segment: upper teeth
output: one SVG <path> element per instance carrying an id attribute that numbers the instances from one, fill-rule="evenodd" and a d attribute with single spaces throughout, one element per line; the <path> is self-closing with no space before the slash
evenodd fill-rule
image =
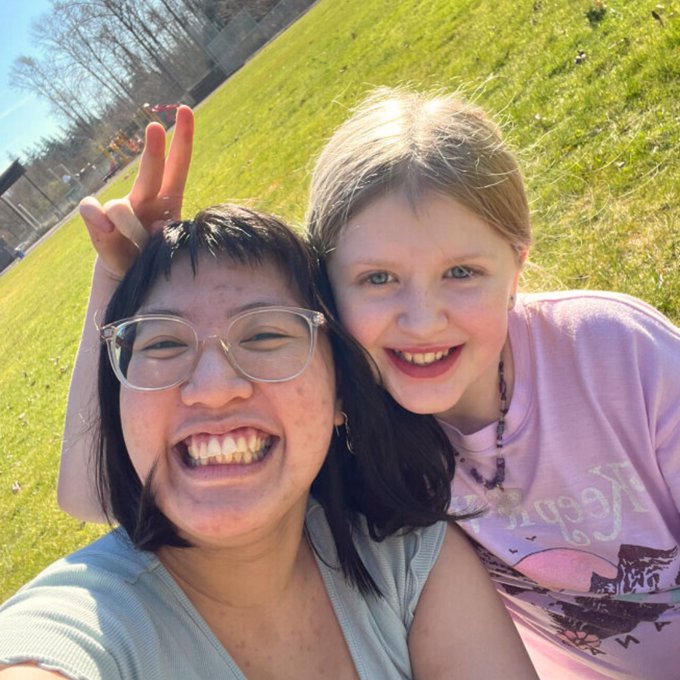
<path id="1" fill-rule="evenodd" d="M 423 353 L 415 353 L 396 351 L 397 355 L 399 356 L 407 362 L 419 365 L 427 365 L 436 362 L 449 354 L 451 350 L 449 349 L 443 351 Z"/>
<path id="2" fill-rule="evenodd" d="M 239 436 L 235 437 L 229 434 L 217 436 L 213 435 L 206 437 L 192 437 L 189 441 L 187 447 L 190 457 L 197 465 L 224 463 L 246 463 L 256 462 L 262 458 L 266 447 L 269 443 L 270 438 L 262 434 L 253 433 L 247 436 Z"/>

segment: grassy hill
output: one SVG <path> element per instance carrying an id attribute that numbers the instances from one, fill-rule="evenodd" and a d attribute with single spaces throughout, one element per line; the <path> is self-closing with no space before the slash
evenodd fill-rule
<path id="1" fill-rule="evenodd" d="M 659 5 L 652 2 L 561 0 L 474 2 L 467 0 L 321 0 L 299 21 L 254 58 L 197 111 L 197 144 L 186 205 L 188 213 L 208 204 L 226 200 L 245 200 L 300 224 L 302 219 L 311 160 L 354 103 L 374 86 L 406 83 L 422 88 L 458 89 L 496 115 L 520 154 L 532 203 L 536 242 L 524 288 L 584 287 L 619 290 L 640 296 L 680 323 L 680 207 L 676 198 L 680 175 L 680 0 Z M 101 528 L 84 526 L 58 512 L 54 492 L 66 393 L 82 319 L 93 257 L 83 227 L 75 218 L 0 279 L 0 580 L 1 600 L 48 563 L 101 533 Z M 132 179 L 132 168 L 107 193 L 107 197 L 124 194 Z"/>

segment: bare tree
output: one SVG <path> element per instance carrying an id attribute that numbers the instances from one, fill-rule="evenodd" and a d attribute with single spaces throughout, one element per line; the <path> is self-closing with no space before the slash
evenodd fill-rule
<path id="1" fill-rule="evenodd" d="M 149 28 L 144 17 L 139 14 L 136 1 L 128 0 L 79 0 L 86 4 L 99 6 L 112 17 L 116 19 L 124 30 L 134 39 L 137 46 L 144 52 L 163 75 L 182 91 L 184 87 L 165 59 L 166 51 L 163 45 Z"/>
<path id="2" fill-rule="evenodd" d="M 171 25 L 176 29 L 180 29 L 189 39 L 194 48 L 201 52 L 205 59 L 208 65 L 212 66 L 214 62 L 212 56 L 205 47 L 204 42 L 201 37 L 194 29 L 190 20 L 176 7 L 168 0 L 158 0 L 169 16 L 172 20 Z M 178 37 L 179 43 L 182 37 Z"/>
<path id="3" fill-rule="evenodd" d="M 39 61 L 33 57 L 19 56 L 13 63 L 10 74 L 10 84 L 14 88 L 32 93 L 48 101 L 56 112 L 74 124 L 79 125 L 93 132 L 93 126 L 96 116 L 82 99 L 81 83 L 73 81 L 68 70 L 61 69 L 52 61 L 47 60 Z"/>
<path id="4" fill-rule="evenodd" d="M 32 34 L 38 46 L 46 53 L 58 54 L 69 59 L 107 91 L 111 97 L 125 96 L 135 105 L 135 98 L 126 81 L 124 69 L 116 59 L 114 54 L 101 43 L 98 32 L 99 25 L 95 18 L 90 15 L 86 7 L 58 0 L 53 5 L 52 12 L 32 25 Z"/>

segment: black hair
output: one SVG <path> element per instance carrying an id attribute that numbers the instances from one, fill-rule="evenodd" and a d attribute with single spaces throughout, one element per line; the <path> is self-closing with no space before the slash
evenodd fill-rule
<path id="1" fill-rule="evenodd" d="M 343 574 L 364 593 L 380 593 L 357 553 L 351 536 L 363 514 L 371 537 L 378 541 L 400 530 L 426 526 L 440 520 L 450 520 L 451 482 L 454 470 L 453 449 L 444 434 L 431 416 L 420 416 L 404 410 L 375 380 L 376 372 L 365 352 L 336 321 L 327 280 L 307 244 L 286 225 L 273 217 L 247 208 L 225 204 L 201 211 L 191 220 L 174 222 L 152 237 L 118 286 L 107 308 L 105 324 L 134 315 L 157 280 L 169 277 L 177 256 L 188 256 L 195 274 L 202 255 L 222 256 L 237 263 L 255 266 L 271 262 L 286 276 L 304 307 L 324 312 L 335 366 L 338 394 L 350 426 L 333 432 L 329 452 L 310 490 L 325 510 Z M 102 345 L 99 364 L 98 391 L 101 418 L 97 467 L 97 485 L 101 506 L 125 529 L 138 549 L 155 551 L 164 546 L 186 547 L 190 546 L 156 505 L 152 488 L 153 469 L 147 480 L 140 480 L 129 457 L 123 437 L 119 405 L 120 387 Z"/>

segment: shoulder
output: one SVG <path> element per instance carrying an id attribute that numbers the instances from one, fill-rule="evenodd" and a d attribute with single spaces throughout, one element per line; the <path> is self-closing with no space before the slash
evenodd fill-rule
<path id="1" fill-rule="evenodd" d="M 607 291 L 581 290 L 547 292 L 521 294 L 518 299 L 520 309 L 532 317 L 544 317 L 567 322 L 594 319 L 603 319 L 625 323 L 631 319 L 643 320 L 678 330 L 667 317 L 643 300 L 627 294 Z"/>
<path id="2" fill-rule="evenodd" d="M 122 529 L 116 529 L 100 539 L 66 557 L 54 562 L 19 590 L 17 595 L 25 594 L 37 590 L 68 586 L 74 589 L 93 590 L 100 589 L 99 583 L 105 583 L 104 589 L 110 587 L 112 582 L 127 583 L 135 582 L 141 574 L 154 568 L 158 561 L 152 554 L 139 551 L 134 548 L 127 535 Z"/>
<path id="3" fill-rule="evenodd" d="M 360 520 L 353 534 L 354 544 L 363 563 L 387 599 L 397 599 L 409 609 L 417 600 L 421 590 L 438 558 L 446 533 L 446 523 L 439 522 L 427 527 L 400 531 L 378 542 L 371 538 L 364 521 Z M 335 550 L 333 540 L 326 522 L 324 509 L 315 501 L 311 501 L 307 515 L 307 527 L 312 537 L 315 547 L 323 561 L 333 565 L 335 558 Z"/>
<path id="4" fill-rule="evenodd" d="M 532 332 L 541 330 L 567 334 L 575 338 L 581 333 L 604 334 L 611 340 L 612 334 L 624 335 L 630 337 L 637 335 L 666 337 L 670 340 L 680 341 L 680 330 L 666 317 L 657 310 L 642 300 L 626 294 L 602 291 L 562 291 L 558 292 L 523 294 L 519 297 L 517 308 L 517 316 L 524 317 Z"/>
<path id="5" fill-rule="evenodd" d="M 146 573 L 153 572 L 158 563 L 154 555 L 135 550 L 123 530 L 117 529 L 99 540 L 49 566 L 24 586 L 0 607 L 0 626 L 11 620 L 22 621 L 25 626 L 32 620 L 50 620 L 68 625 L 98 628 L 98 620 L 103 612 L 129 619 L 129 606 L 134 600 L 146 597 L 144 590 L 148 588 L 149 579 L 142 579 Z M 144 588 L 138 585 L 141 581 L 145 583 Z"/>
<path id="6" fill-rule="evenodd" d="M 362 517 L 356 527 L 353 537 L 356 548 L 369 571 L 380 573 L 392 571 L 402 572 L 402 568 L 417 570 L 425 569 L 429 570 L 439 554 L 446 531 L 446 524 L 440 521 L 428 527 L 399 531 L 378 542 L 371 538 Z M 326 520 L 324 510 L 318 502 L 311 500 L 307 513 L 307 527 L 314 533 L 315 539 L 320 539 L 320 545 L 325 550 L 328 543 L 332 538 Z"/>
<path id="7" fill-rule="evenodd" d="M 488 575 L 467 539 L 457 527 L 449 526 L 440 556 L 423 591 L 409 635 L 409 647 L 415 677 L 443 678 L 458 677 L 521 679 L 536 678 L 531 669 L 531 665 L 517 632 Z M 483 631 L 484 644 L 480 644 L 479 632 Z"/>
<path id="8" fill-rule="evenodd" d="M 510 319 L 514 355 L 541 395 L 539 399 L 550 400 L 560 393 L 559 404 L 568 399 L 578 400 L 584 407 L 587 396 L 596 413 L 609 410 L 612 421 L 620 422 L 624 417 L 628 428 L 634 417 L 643 419 L 643 426 L 657 428 L 657 442 L 670 441 L 678 429 L 677 407 L 680 397 L 680 329 L 653 307 L 634 297 L 618 293 L 591 291 L 566 291 L 562 292 L 522 295 Z"/>
<path id="9" fill-rule="evenodd" d="M 147 554 L 134 550 L 123 530 L 117 530 L 92 544 L 54 563 L 23 587 L 0 607 L 0 662 L 17 663 L 27 659 L 40 660 L 54 668 L 59 668 L 69 677 L 118 677 L 120 669 L 116 656 L 121 649 L 132 649 L 146 632 L 147 619 L 140 615 L 144 601 L 155 599 L 136 585 L 145 573 L 155 566 Z M 90 674 L 82 674 L 89 668 Z"/>

